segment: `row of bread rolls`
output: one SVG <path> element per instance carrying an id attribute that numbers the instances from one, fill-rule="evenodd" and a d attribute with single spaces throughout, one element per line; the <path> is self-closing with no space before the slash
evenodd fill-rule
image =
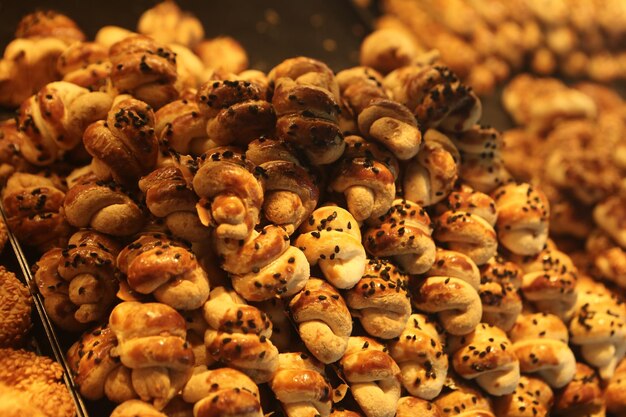
<path id="1" fill-rule="evenodd" d="M 441 53 L 442 61 L 458 74 L 464 81 L 482 94 L 487 94 L 513 74 L 528 69 L 534 73 L 543 75 L 560 74 L 575 78 L 586 78 L 601 82 L 623 79 L 626 73 L 626 56 L 622 46 L 626 35 L 624 18 L 626 9 L 622 1 L 568 0 L 547 2 L 535 1 L 495 1 L 474 0 L 470 1 L 452 0 L 437 1 L 427 0 L 389 0 L 381 3 L 385 14 L 377 20 L 377 28 L 388 31 L 384 38 L 395 38 L 394 32 L 401 32 L 409 35 L 408 39 L 399 44 L 398 56 L 405 56 L 412 51 L 436 49 Z"/>
<path id="2" fill-rule="evenodd" d="M 54 83 L 26 101 L 17 120 L 1 127 L 40 153 L 28 163 L 49 168 L 41 175 L 16 171 L 8 180 L 2 197 L 11 227 L 23 242 L 44 253 L 33 269 L 47 312 L 58 327 L 81 336 L 67 353 L 81 395 L 93 401 L 104 397 L 121 404 L 112 415 L 256 415 L 263 414 L 264 383 L 288 416 L 349 415 L 343 405 L 369 417 L 391 416 L 423 409 L 437 415 L 480 413 L 502 416 L 565 413 L 583 406 L 602 414 L 605 406 L 598 376 L 609 382 L 626 350 L 626 309 L 611 289 L 579 275 L 571 260 L 548 240 L 550 209 L 546 196 L 537 186 L 512 182 L 501 158 L 502 139 L 496 130 L 476 125 L 481 115 L 480 100 L 448 69 L 425 58 L 382 75 L 366 66 L 336 73 L 319 61 L 302 57 L 285 60 L 268 73 L 246 72 L 241 75 L 215 72 L 195 90 L 176 88 L 180 72 L 170 70 L 177 57 L 150 37 L 131 36 L 111 45 L 108 55 L 116 63 L 104 84 L 125 87 L 100 90 L 95 112 L 65 110 L 76 86 Z M 383 62 L 389 51 L 365 46 L 363 54 Z M 343 379 L 351 394 L 344 401 L 341 388 L 330 384 L 331 373 Z M 61 131 L 80 139 L 73 143 L 52 133 Z M 589 385 L 589 395 L 574 395 L 580 384 Z M 70 155 L 90 154 L 91 162 Z M 525 384 L 538 387 L 527 394 Z"/>

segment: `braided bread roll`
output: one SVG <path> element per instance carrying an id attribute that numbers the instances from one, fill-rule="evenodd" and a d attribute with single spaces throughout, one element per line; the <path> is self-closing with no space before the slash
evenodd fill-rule
<path id="1" fill-rule="evenodd" d="M 150 172 L 156 164 L 158 153 L 158 143 L 154 132 L 155 120 L 154 112 L 147 103 L 125 96 L 118 96 L 105 119 L 92 124 L 86 130 L 83 139 L 86 150 L 93 157 L 92 168 L 98 178 L 105 181 L 112 179 L 116 182 L 130 189 L 136 188 L 140 177 Z"/>
<path id="2" fill-rule="evenodd" d="M 194 96 L 193 98 L 184 98 L 170 102 L 159 109 L 155 114 L 155 131 L 161 147 L 162 151 L 173 151 L 181 154 L 198 156 L 209 149 L 211 145 L 207 136 L 206 130 L 207 118 L 200 112 L 200 108 Z"/>
<path id="3" fill-rule="evenodd" d="M 365 136 L 379 143 L 390 151 L 400 160 L 407 160 L 416 155 L 420 148 L 422 136 L 415 118 L 405 106 L 395 101 L 389 99 L 382 83 L 382 77 L 370 68 L 364 67 L 356 67 L 340 72 L 337 77 L 344 104 L 357 122 L 358 130 Z"/>
<path id="4" fill-rule="evenodd" d="M 27 99 L 21 104 L 17 118 L 18 129 L 26 136 L 22 150 L 25 159 L 35 165 L 49 165 L 57 159 L 63 151 L 71 150 L 80 144 L 85 130 L 90 123 L 104 118 L 112 103 L 112 99 L 107 93 L 93 92 L 68 82 L 60 81 L 47 84 L 38 92 Z"/>
<path id="5" fill-rule="evenodd" d="M 206 273 L 199 264 L 196 257 L 190 249 L 164 235 L 156 234 L 144 234 L 123 249 L 119 254 L 117 258 L 118 267 L 125 276 L 129 287 L 140 294 L 152 294 L 157 301 L 170 306 L 178 310 L 193 310 L 201 307 L 209 297 L 209 281 Z"/>
<path id="6" fill-rule="evenodd" d="M 138 187 L 145 195 L 145 202 L 149 211 L 156 217 L 163 218 L 168 229 L 176 236 L 192 242 L 208 239 L 210 230 L 201 223 L 196 211 L 197 197 L 181 169 L 175 166 L 168 166 L 162 168 L 158 168 L 139 180 Z"/>
<path id="7" fill-rule="evenodd" d="M 182 397 L 186 402 L 194 404 L 193 411 L 193 417 L 227 416 L 240 417 L 263 417 L 263 412 L 261 408 L 259 391 L 257 385 L 245 374 L 231 368 L 226 367 L 212 370 L 198 370 L 187 383 L 182 392 Z"/>
<path id="8" fill-rule="evenodd" d="M 536 255 L 543 249 L 547 241 L 549 225 L 549 203 L 547 198 L 541 190 L 527 183 L 517 184 L 511 183 L 494 190 L 493 196 L 498 212 L 496 227 L 499 242 L 513 253 L 521 255 Z"/>
<path id="9" fill-rule="evenodd" d="M 405 328 L 397 340 L 391 343 L 389 347 L 390 354 L 399 366 L 401 370 L 401 378 L 404 388 L 412 395 L 421 399 L 431 400 L 438 396 L 443 388 L 448 371 L 448 356 L 444 353 L 445 335 L 427 316 L 420 314 L 411 314 Z"/>
<path id="10" fill-rule="evenodd" d="M 200 200 L 196 207 L 202 224 L 206 226 L 215 226 L 214 232 L 216 237 L 222 239 L 246 239 L 252 232 L 254 227 L 259 223 L 260 213 L 263 202 L 263 188 L 262 184 L 255 175 L 255 166 L 234 148 L 220 147 L 203 154 L 199 162 L 199 168 L 193 179 L 193 187 Z"/>
<path id="11" fill-rule="evenodd" d="M 57 70 L 61 76 L 63 81 L 69 82 L 85 88 L 91 91 L 105 91 L 108 86 L 108 80 L 111 69 L 111 64 L 108 59 L 108 49 L 104 45 L 93 42 L 76 42 L 69 46 L 59 57 L 57 61 Z"/>
<path id="12" fill-rule="evenodd" d="M 264 179 L 264 191 L 263 214 L 268 221 L 274 224 L 284 226 L 290 236 L 306 220 L 317 206 L 320 194 L 319 185 L 319 180 L 315 178 L 314 172 L 303 165 L 293 149 L 286 142 L 262 137 L 249 143 L 246 152 L 246 158 L 256 165 L 261 172 Z"/>
<path id="13" fill-rule="evenodd" d="M 346 292 L 346 302 L 351 312 L 352 316 L 357 318 L 369 336 L 387 339 L 398 337 L 405 327 L 411 313 L 411 304 L 407 288 L 407 277 L 394 265 L 387 260 L 369 260 L 362 278 L 354 287 Z"/>
<path id="14" fill-rule="evenodd" d="M 605 393 L 603 391 L 598 377 L 593 369 L 582 363 L 578 362 L 576 365 L 576 372 L 572 381 L 562 389 L 556 392 L 555 401 L 552 411 L 555 416 L 560 417 L 570 416 L 573 417 L 605 417 L 605 407 L 611 412 L 618 414 L 618 410 L 611 407 L 612 389 L 612 382 L 609 382 Z M 616 370 L 616 376 L 620 372 Z M 623 394 L 618 393 L 619 397 Z"/>
<path id="15" fill-rule="evenodd" d="M 458 178 L 458 165 L 461 160 L 460 154 L 453 142 L 445 134 L 433 129 L 428 129 L 424 135 L 423 145 L 419 153 L 406 166 L 403 181 L 404 197 L 423 206 L 431 206 L 446 198 L 452 191 Z"/>
<path id="16" fill-rule="evenodd" d="M 468 255 L 478 266 L 483 264 L 496 255 L 498 244 L 494 227 L 498 214 L 494 200 L 485 194 L 463 185 L 435 207 L 436 216 L 435 221 L 435 230 L 433 235 L 434 239 L 449 249 Z"/>
<path id="17" fill-rule="evenodd" d="M 455 370 L 463 379 L 475 379 L 479 386 L 490 394 L 496 396 L 500 396 L 512 393 L 516 388 L 520 378 L 520 363 L 511 347 L 512 343 L 503 331 L 496 327 L 480 323 L 472 333 L 464 336 L 454 336 L 449 338 L 448 350 L 452 353 L 452 363 Z"/>
<path id="18" fill-rule="evenodd" d="M 325 206 L 317 209 L 313 212 L 307 221 L 302 224 L 299 230 L 301 234 L 296 238 L 295 245 L 302 250 L 311 266 L 319 265 L 324 277 L 338 289 L 348 289 L 353 287 L 363 275 L 367 261 L 364 247 L 361 243 L 361 235 L 358 223 L 349 212 L 337 206 Z"/>
<path id="19" fill-rule="evenodd" d="M 448 333 L 456 335 L 464 335 L 472 332 L 480 322 L 482 315 L 482 308 L 478 290 L 480 283 L 480 276 L 478 268 L 470 258 L 458 252 L 437 249 L 435 261 L 431 269 L 427 271 L 424 278 L 413 278 L 411 284 L 412 301 L 417 309 L 431 313 L 437 313 L 443 327 Z"/>
<path id="20" fill-rule="evenodd" d="M 294 321 L 297 325 L 300 336 L 309 351 L 320 361 L 326 364 L 334 362 L 340 359 L 346 351 L 349 338 L 352 332 L 352 318 L 344 300 L 334 287 L 320 279 L 311 278 L 300 292 L 289 302 L 289 308 Z"/>
<path id="21" fill-rule="evenodd" d="M 200 114 L 207 120 L 206 131 L 208 138 L 218 146 L 234 145 L 244 146 L 258 137 L 271 134 L 276 123 L 276 114 L 273 105 L 265 99 L 263 86 L 254 81 L 236 80 L 211 80 L 201 85 L 196 96 L 196 101 L 200 110 Z"/>
<path id="22" fill-rule="evenodd" d="M 210 297 L 203 307 L 204 317 L 210 327 L 205 333 L 204 341 L 209 353 L 213 360 L 222 362 L 226 365 L 242 371 L 257 383 L 262 383 L 270 380 L 278 365 L 278 351 L 269 339 L 272 334 L 272 324 L 267 315 L 255 307 L 249 305 L 233 291 L 229 291 L 222 287 L 212 289 Z"/>
<path id="23" fill-rule="evenodd" d="M 191 376 L 191 372 L 194 361 L 193 353 L 185 339 L 186 327 L 184 318 L 172 308 L 164 304 L 154 303 L 123 302 L 114 308 L 109 319 L 109 325 L 118 340 L 118 345 L 111 350 L 111 356 L 120 358 L 123 365 L 131 369 L 132 386 L 142 401 L 151 401 L 157 409 L 162 409 L 180 391 Z"/>
<path id="24" fill-rule="evenodd" d="M 347 350 L 339 362 L 344 376 L 356 401 L 367 417 L 393 417 L 396 412 L 397 406 L 401 393 L 401 383 L 400 368 L 387 352 L 385 347 L 373 339 L 362 337 L 349 337 Z"/>
<path id="25" fill-rule="evenodd" d="M 482 105 L 475 93 L 461 83 L 454 73 L 444 66 L 437 66 L 428 64 L 423 66 L 413 65 L 405 66 L 397 69 L 387 75 L 382 85 L 390 91 L 393 98 L 410 109 L 417 118 L 420 127 L 424 129 L 440 127 L 444 131 L 462 132 L 470 129 L 482 116 Z"/>
<path id="26" fill-rule="evenodd" d="M 522 312 L 523 302 L 517 290 L 521 287 L 522 281 L 523 271 L 520 266 L 513 262 L 507 261 L 498 255 L 480 267 L 481 281 L 479 290 L 483 311 L 483 315 L 481 321 L 500 328 L 508 332 L 513 326 L 518 316 Z"/>
<path id="27" fill-rule="evenodd" d="M 525 376 L 521 376 L 518 385 L 513 393 L 495 398 L 494 407 L 497 416 L 508 417 L 549 417 L 554 400 L 554 395 L 549 385 L 540 379 Z"/>
<path id="28" fill-rule="evenodd" d="M 112 181 L 108 182 L 98 181 L 94 174 L 87 174 L 78 179 L 76 183 L 67 193 L 63 206 L 67 222 L 76 227 L 82 228 L 89 227 L 99 232 L 117 236 L 129 236 L 139 231 L 145 220 L 144 215 L 137 204 L 119 185 Z"/>
<path id="29" fill-rule="evenodd" d="M 130 35 L 112 45 L 109 51 L 109 57 L 112 65 L 111 80 L 113 87 L 121 94 L 127 93 L 157 109 L 178 98 L 179 94 L 174 85 L 177 78 L 176 56 L 169 48 L 147 36 L 139 35 Z"/>
<path id="30" fill-rule="evenodd" d="M 277 399 L 281 402 L 287 417 L 329 417 L 331 409 L 331 395 L 332 387 L 325 377 L 323 364 L 303 353 L 280 353 L 279 358 L 279 365 L 269 384 Z"/>
<path id="31" fill-rule="evenodd" d="M 98 400 L 106 396 L 109 400 L 119 403 L 137 398 L 130 379 L 130 370 L 121 365 L 119 359 L 111 356 L 111 351 L 117 344 L 116 336 L 108 326 L 100 326 L 85 333 L 71 346 L 66 355 L 74 381 L 78 387 L 80 394 L 90 400 Z"/>
<path id="32" fill-rule="evenodd" d="M 290 244 L 289 236 L 283 228 L 275 225 L 268 225 L 259 232 L 254 229 L 247 240 L 221 239 L 216 240 L 216 250 L 222 260 L 222 268 L 230 273 L 233 287 L 243 298 L 249 301 L 262 301 L 277 297 L 290 297 L 304 287 L 310 275 L 310 267 L 306 257 L 302 250 Z"/>
<path id="33" fill-rule="evenodd" d="M 443 417 L 443 414 L 439 408 L 429 401 L 424 400 L 420 398 L 410 396 L 406 396 L 399 399 L 397 407 L 396 417 Z"/>
<path id="34" fill-rule="evenodd" d="M 395 182 L 399 172 L 399 166 L 394 156 L 374 143 L 369 142 L 358 136 L 345 136 L 346 149 L 341 159 L 335 168 L 334 178 L 329 185 L 330 190 L 344 194 L 348 210 L 354 217 L 359 222 L 369 219 L 375 219 L 385 214 L 391 206 L 396 194 Z"/>
<path id="35" fill-rule="evenodd" d="M 2 192 L 2 200 L 7 220 L 7 226 L 16 236 L 22 244 L 37 248 L 42 251 L 64 245 L 71 231 L 67 221 L 61 212 L 65 194 L 60 185 L 56 184 L 53 179 L 38 175 L 16 172 L 8 180 Z"/>
<path id="36" fill-rule="evenodd" d="M 175 2 L 164 1 L 143 12 L 138 21 L 137 28 L 139 33 L 149 36 L 162 43 L 175 43 L 190 47 L 198 43 L 204 36 L 204 32 L 202 24 L 193 14 L 181 10 Z"/>
<path id="37" fill-rule="evenodd" d="M 375 257 L 390 257 L 397 262 L 404 271 L 410 274 L 418 274 L 423 273 L 431 267 L 435 259 L 435 245 L 431 237 L 432 229 L 430 218 L 424 209 L 417 204 L 407 200 L 395 199 L 387 213 L 379 218 L 379 224 L 366 229 L 363 238 L 365 248 L 369 254 Z"/>
<path id="38" fill-rule="evenodd" d="M 604 380 L 611 378 L 619 362 L 626 353 L 626 313 L 623 302 L 605 286 L 586 277 L 580 277 L 577 285 L 578 297 L 574 310 L 574 314 L 569 324 L 570 340 L 573 345 L 580 346 L 580 351 L 583 358 L 587 363 L 597 369 L 600 377 Z"/>
<path id="39" fill-rule="evenodd" d="M 526 373 L 536 373 L 553 388 L 560 388 L 566 385 L 573 379 L 576 369 L 576 360 L 573 353 L 568 345 L 568 334 L 566 325 L 555 315 L 540 313 L 528 314 L 519 316 L 514 326 L 509 333 L 510 338 L 513 343 L 512 349 L 519 360 L 521 372 Z"/>
<path id="40" fill-rule="evenodd" d="M 320 61 L 304 57 L 298 57 L 285 60 L 272 69 L 268 75 L 270 82 L 274 87 L 272 101 L 277 116 L 276 133 L 279 138 L 293 144 L 304 152 L 313 165 L 325 165 L 336 161 L 343 153 L 345 146 L 344 140 L 338 124 L 339 110 L 339 89 L 332 70 L 325 64 Z"/>

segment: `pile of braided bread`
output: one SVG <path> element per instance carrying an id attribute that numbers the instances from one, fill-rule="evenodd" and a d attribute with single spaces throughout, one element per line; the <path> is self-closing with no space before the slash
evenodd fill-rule
<path id="1" fill-rule="evenodd" d="M 144 13 L 137 34 L 115 27 L 102 28 L 94 42 L 88 42 L 68 17 L 41 11 L 22 20 L 16 41 L 24 49 L 20 59 L 6 53 L 2 65 L 39 74 L 0 90 L 5 104 L 21 100 L 16 118 L 0 124 L 2 201 L 10 229 L 31 252 L 41 254 L 32 269 L 47 312 L 57 327 L 75 338 L 66 355 L 79 391 L 87 400 L 107 399 L 118 404 L 111 416 L 256 416 L 279 411 L 288 417 L 529 416 L 604 416 L 607 409 L 622 416 L 626 407 L 625 381 L 626 307 L 614 289 L 588 277 L 549 237 L 551 207 L 544 191 L 530 183 L 516 182 L 504 165 L 500 132 L 481 124 L 481 100 L 431 53 L 407 65 L 396 60 L 392 43 L 363 42 L 362 61 L 386 64 L 386 76 L 365 65 L 334 73 L 325 63 L 306 57 L 288 58 L 266 73 L 246 69 L 245 51 L 229 37 L 203 41 L 202 25 L 168 1 Z M 48 55 L 30 43 L 55 45 Z"/>

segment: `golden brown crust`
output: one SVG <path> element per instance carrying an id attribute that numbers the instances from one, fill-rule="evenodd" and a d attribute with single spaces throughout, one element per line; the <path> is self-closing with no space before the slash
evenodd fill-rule
<path id="1" fill-rule="evenodd" d="M 401 397 L 398 403 L 396 417 L 444 417 L 438 406 L 431 402 L 417 397 L 405 396 L 406 397 Z"/>
<path id="2" fill-rule="evenodd" d="M 572 381 L 562 389 L 555 393 L 555 402 L 552 412 L 557 416 L 563 416 L 582 417 L 586 415 L 603 415 L 606 400 L 608 411 L 618 413 L 618 409 L 613 409 L 611 405 L 615 386 L 612 387 L 613 378 L 607 387 L 605 394 L 602 390 L 599 378 L 593 369 L 582 363 L 577 362 L 575 375 Z M 618 366 L 616 376 L 620 371 Z"/>
<path id="3" fill-rule="evenodd" d="M 17 123 L 15 119 L 0 122 L 0 183 L 5 184 L 10 176 L 16 171 L 23 172 L 31 172 L 33 167 L 24 157 L 22 153 L 22 148 L 26 140 L 25 136 L 17 129 Z"/>
<path id="4" fill-rule="evenodd" d="M 552 391 L 548 385 L 540 379 L 530 377 L 522 376 L 515 391 L 510 394 L 496 398 L 494 402 L 494 407 L 496 415 L 506 417 L 549 417 L 554 400 L 554 396 Z"/>
<path id="5" fill-rule="evenodd" d="M 122 403 L 115 408 L 112 413 L 110 417 L 133 417 L 137 416 L 146 417 L 166 417 L 166 415 L 160 412 L 155 408 L 151 405 L 145 402 L 138 400 L 128 400 Z"/>
<path id="6" fill-rule="evenodd" d="M 190 47 L 198 43 L 204 36 L 204 32 L 202 24 L 193 14 L 181 10 L 175 2 L 167 1 L 163 1 L 148 9 L 140 16 L 137 26 L 137 31 L 142 34 L 149 36 L 162 43 L 175 43 Z"/>
<path id="7" fill-rule="evenodd" d="M 85 36 L 74 21 L 65 15 L 51 10 L 41 10 L 29 14 L 23 17 L 18 24 L 14 37 L 20 38 L 43 37 L 52 37 L 61 39 L 69 45 L 75 41 L 85 41 Z"/>
<path id="8" fill-rule="evenodd" d="M 479 292 L 483 309 L 483 316 L 481 321 L 498 327 L 508 332 L 513 326 L 517 317 L 521 312 L 523 307 L 521 298 L 517 291 L 521 287 L 522 281 L 523 271 L 516 263 L 504 260 L 499 254 L 480 267 L 481 277 L 481 281 Z"/>
<path id="9" fill-rule="evenodd" d="M 22 345 L 25 337 L 31 326 L 31 318 L 32 300 L 30 292 L 26 286 L 11 272 L 0 266 L 0 281 L 2 290 L 0 294 L 0 317 L 2 317 L 2 325 L 0 329 L 0 347 L 17 347 Z"/>
<path id="10" fill-rule="evenodd" d="M 108 79 L 111 69 L 111 65 L 108 59 L 108 48 L 100 44 L 93 42 L 78 42 L 71 45 L 60 55 L 57 64 L 57 69 L 61 76 L 63 81 L 67 81 L 85 88 L 91 91 L 105 91 Z"/>
<path id="11" fill-rule="evenodd" d="M 445 417 L 454 416 L 459 415 L 463 417 L 495 417 L 491 399 L 482 391 L 475 386 L 458 378 L 453 376 L 451 389 L 443 392 L 438 398 L 434 400 L 435 405 L 440 409 Z"/>
<path id="12" fill-rule="evenodd" d="M 155 114 L 155 131 L 160 143 L 161 151 L 167 153 L 172 151 L 186 155 L 190 154 L 197 156 L 203 153 L 209 145 L 209 139 L 206 132 L 206 118 L 200 113 L 200 109 L 194 95 L 194 98 L 184 98 L 170 102 L 159 109 Z"/>
<path id="13" fill-rule="evenodd" d="M 200 58 L 206 67 L 213 69 L 218 72 L 222 72 L 238 74 L 247 69 L 249 63 L 247 53 L 241 44 L 233 38 L 228 36 L 220 36 L 213 38 L 204 40 L 194 47 L 194 51 Z"/>

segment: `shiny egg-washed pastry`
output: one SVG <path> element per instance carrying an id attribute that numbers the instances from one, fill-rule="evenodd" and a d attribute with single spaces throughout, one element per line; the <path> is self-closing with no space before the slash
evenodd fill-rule
<path id="1" fill-rule="evenodd" d="M 417 397 L 405 396 L 399 399 L 397 407 L 396 417 L 444 417 L 438 406 L 431 402 Z"/>
<path id="2" fill-rule="evenodd" d="M 391 342 L 389 346 L 389 352 L 400 368 L 403 387 L 412 395 L 420 399 L 431 400 L 439 395 L 444 385 L 448 372 L 448 356 L 444 351 L 445 335 L 427 316 L 420 314 L 411 314 L 405 328 L 396 341 Z"/>
<path id="3" fill-rule="evenodd" d="M 515 390 L 510 394 L 498 397 L 494 401 L 494 408 L 497 416 L 506 417 L 549 417 L 554 400 L 554 395 L 549 385 L 540 379 L 526 376 L 522 376 Z"/>
<path id="4" fill-rule="evenodd" d="M 109 326 L 119 343 L 111 350 L 110 355 L 119 358 L 123 365 L 131 369 L 132 386 L 141 400 L 152 403 L 157 409 L 161 409 L 180 391 L 191 376 L 194 359 L 193 352 L 186 341 L 186 327 L 184 318 L 172 308 L 164 304 L 157 303 L 122 302 L 114 308 L 109 319 Z"/>
<path id="5" fill-rule="evenodd" d="M 616 369 L 614 374 L 608 382 L 604 394 L 604 398 L 606 402 L 606 407 L 608 411 L 617 415 L 622 415 L 626 410 L 626 398 L 625 391 L 626 379 L 624 376 L 626 372 L 626 360 L 622 359 Z"/>
<path id="6" fill-rule="evenodd" d="M 355 286 L 346 292 L 346 302 L 353 316 L 357 318 L 369 336 L 387 339 L 398 337 L 403 330 L 411 313 L 411 303 L 407 289 L 408 283 L 407 276 L 400 271 L 396 266 L 385 260 L 369 260 L 362 278 Z"/>
<path id="7" fill-rule="evenodd" d="M 332 191 L 343 193 L 346 200 L 346 207 L 356 220 L 360 222 L 370 219 L 375 219 L 385 214 L 391 206 L 396 196 L 396 188 L 395 183 L 399 173 L 399 167 L 396 158 L 389 152 L 372 142 L 367 141 L 359 136 L 351 135 L 345 137 L 346 149 L 335 169 L 334 174 L 329 186 Z"/>
<path id="8" fill-rule="evenodd" d="M 300 337 L 310 352 L 321 362 L 327 364 L 335 362 L 341 358 L 347 349 L 348 341 L 353 329 L 351 315 L 343 298 L 333 286 L 321 279 L 311 278 L 304 287 L 289 303 L 289 310 L 294 321 L 297 325 Z"/>
<path id="9" fill-rule="evenodd" d="M 605 392 L 603 392 L 599 379 L 595 371 L 583 363 L 577 362 L 575 375 L 571 382 L 560 390 L 555 392 L 555 401 L 552 410 L 553 415 L 560 417 L 562 416 L 581 417 L 604 417 L 606 405 L 611 403 L 611 383 L 610 381 Z M 614 412 L 618 411 L 609 406 L 609 411 Z M 619 367 L 618 369 L 616 375 L 619 375 Z"/>
<path id="10" fill-rule="evenodd" d="M 225 416 L 242 417 L 263 417 L 258 387 L 247 375 L 232 368 L 224 367 L 210 370 L 199 368 L 186 384 L 182 392 L 182 397 L 185 402 L 193 404 L 193 417 Z"/>
<path id="11" fill-rule="evenodd" d="M 88 89 L 91 91 L 105 91 L 108 87 L 108 81 L 111 69 L 111 64 L 108 58 L 108 49 L 104 45 L 93 42 L 75 42 L 68 47 L 59 57 L 57 61 L 57 69 L 63 81 L 69 82 Z"/>
<path id="12" fill-rule="evenodd" d="M 482 306 L 478 291 L 480 283 L 480 274 L 477 266 L 469 257 L 459 252 L 437 249 L 434 265 L 427 271 L 423 277 L 411 277 L 411 292 L 413 304 L 418 310 L 436 314 L 443 327 L 450 335 L 465 335 L 473 331 L 480 322 L 482 315 Z"/>
<path id="13" fill-rule="evenodd" d="M 134 417 L 138 416 L 145 417 L 166 417 L 166 414 L 161 412 L 150 404 L 140 400 L 133 399 L 131 400 L 127 400 L 116 407 L 112 412 L 110 417 Z"/>
<path id="14" fill-rule="evenodd" d="M 523 269 L 513 262 L 507 261 L 498 255 L 480 267 L 481 281 L 479 292 L 483 309 L 483 315 L 481 321 L 498 327 L 505 331 L 509 331 L 513 326 L 518 316 L 522 312 L 523 306 L 523 302 L 518 290 L 522 283 Z"/>
<path id="15" fill-rule="evenodd" d="M 2 140 L 0 140 L 0 183 L 5 185 L 9 177 L 16 172 L 32 172 L 34 168 L 24 157 L 21 150 L 27 139 L 18 129 L 17 123 L 15 119 L 11 119 L 0 122 L 0 136 L 2 136 Z"/>
<path id="16" fill-rule="evenodd" d="M 296 238 L 295 245 L 302 250 L 311 266 L 318 265 L 326 279 L 338 289 L 348 289 L 353 287 L 363 275 L 367 262 L 365 250 L 361 242 L 361 234 L 358 223 L 348 211 L 340 207 L 328 205 L 317 208 L 299 228 L 300 235 Z"/>
<path id="17" fill-rule="evenodd" d="M 363 239 L 365 249 L 372 257 L 389 257 L 399 265 L 406 273 L 413 274 L 425 273 L 432 265 L 435 259 L 435 244 L 431 236 L 433 229 L 429 215 L 421 206 L 408 200 L 396 199 L 387 213 L 379 218 L 375 225 L 365 228 Z"/>
<path id="18" fill-rule="evenodd" d="M 329 417 L 331 409 L 331 395 L 332 387 L 325 376 L 323 364 L 303 353 L 292 352 L 290 353 L 280 353 L 279 358 L 279 365 L 269 384 L 277 399 L 281 402 L 287 417 Z"/>
<path id="19" fill-rule="evenodd" d="M 432 402 L 441 410 L 443 417 L 450 417 L 454 416 L 463 417 L 495 417 L 492 403 L 492 399 L 476 386 L 453 375 L 451 379 L 450 389 L 445 390 Z"/>
<path id="20" fill-rule="evenodd" d="M 361 44 L 359 57 L 361 65 L 367 66 L 386 74 L 398 68 L 409 65 L 414 63 L 419 52 L 417 43 L 408 35 L 404 31 L 393 28 L 380 28 L 367 35 L 363 40 Z"/>
<path id="21" fill-rule="evenodd" d="M 170 102 L 159 109 L 155 114 L 155 132 L 159 141 L 161 152 L 168 153 L 172 151 L 183 154 L 197 156 L 208 150 L 211 144 L 207 136 L 206 129 L 207 120 L 205 116 L 200 113 L 200 108 L 194 96 L 190 98 L 183 98 Z"/>
<path id="22" fill-rule="evenodd" d="M 343 153 L 345 146 L 343 136 L 339 128 L 339 88 L 333 72 L 327 65 L 320 61 L 304 57 L 298 57 L 285 60 L 272 69 L 267 76 L 274 86 L 272 101 L 277 115 L 276 133 L 279 138 L 293 144 L 304 151 L 312 165 L 326 165 L 336 161 Z"/>
<path id="23" fill-rule="evenodd" d="M 373 339 L 365 337 L 350 336 L 347 349 L 339 363 L 344 377 L 356 401 L 367 417 L 393 417 L 396 412 L 397 406 L 401 393 L 400 368 L 388 353 L 385 347 Z"/>
<path id="24" fill-rule="evenodd" d="M 585 243 L 585 252 L 591 256 L 594 269 L 593 276 L 606 280 L 615 284 L 622 288 L 626 288 L 626 251 L 610 238 L 610 236 L 600 229 L 595 229 L 589 235 Z"/>
<path id="25" fill-rule="evenodd" d="M 22 345 L 31 326 L 32 297 L 27 287 L 11 272 L 0 265 L 0 318 L 0 347 L 4 348 L 9 347 L 17 347 Z"/>
<path id="26" fill-rule="evenodd" d="M 203 307 L 203 315 L 209 326 L 205 333 L 204 338 L 208 353 L 213 360 L 218 361 L 243 372 L 257 383 L 268 382 L 278 366 L 278 350 L 270 340 L 272 333 L 272 323 L 264 312 L 255 307 L 246 304 L 234 291 L 219 287 L 212 290 L 209 300 Z"/>
<path id="27" fill-rule="evenodd" d="M 438 243 L 451 250 L 459 252 L 468 256 L 478 265 L 484 264 L 496 254 L 498 245 L 494 228 L 498 215 L 497 209 L 494 200 L 484 193 L 477 191 L 466 185 L 462 185 L 435 207 L 435 226 L 433 236 Z"/>

